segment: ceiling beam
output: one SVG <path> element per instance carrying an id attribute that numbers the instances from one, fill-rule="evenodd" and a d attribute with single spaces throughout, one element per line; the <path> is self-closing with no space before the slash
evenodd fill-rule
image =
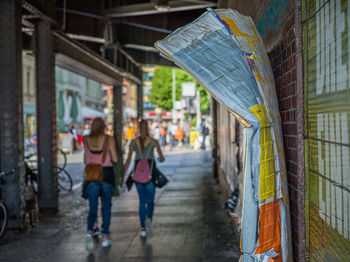
<path id="1" fill-rule="evenodd" d="M 174 63 L 160 56 L 159 53 L 140 50 L 132 48 L 125 48 L 126 51 L 132 56 L 133 56 L 135 60 L 143 64 L 163 65 L 164 66 L 175 66 Z"/>
<path id="2" fill-rule="evenodd" d="M 159 5 L 155 3 L 134 4 L 121 6 L 105 10 L 105 15 L 109 17 L 115 17 L 113 18 L 122 17 L 139 16 L 156 14 L 173 12 L 193 10 L 198 9 L 202 9 L 216 6 L 217 4 L 212 2 L 202 1 L 196 3 L 184 1 L 177 0 L 175 1 L 169 1 L 167 6 Z"/>
<path id="3" fill-rule="evenodd" d="M 151 52 L 159 53 L 159 49 L 158 51 L 155 47 L 151 46 L 149 46 L 133 44 L 125 44 L 124 43 L 123 48 L 127 48 L 140 50 L 144 51 Z"/>
<path id="4" fill-rule="evenodd" d="M 104 38 L 90 36 L 86 35 L 82 35 L 76 34 L 66 33 L 66 34 L 69 38 L 78 40 L 91 42 L 103 44 L 106 42 Z"/>
<path id="5" fill-rule="evenodd" d="M 116 79 L 111 77 L 107 74 L 103 73 L 99 70 L 97 70 L 90 66 L 77 60 L 65 55 L 65 54 L 60 53 L 56 53 L 55 56 L 55 65 L 59 66 L 76 73 L 104 84 L 111 85 L 118 83 L 119 83 L 123 80 L 116 81 Z"/>
<path id="6" fill-rule="evenodd" d="M 84 64 L 88 66 L 95 71 L 97 71 L 107 76 L 108 76 L 109 84 L 112 82 L 116 82 L 117 83 L 122 81 L 123 76 L 124 72 L 119 68 L 118 68 L 100 56 L 87 49 L 78 43 L 73 41 L 68 38 L 65 34 L 57 32 L 53 32 L 55 45 L 54 45 L 56 53 L 60 53 L 71 58 L 72 59 L 78 61 L 82 64 Z"/>
<path id="7" fill-rule="evenodd" d="M 156 27 L 143 24 L 133 22 L 129 21 L 120 21 L 117 23 L 119 23 L 135 27 L 148 30 L 155 31 L 168 34 L 172 33 L 173 31 L 163 28 Z"/>

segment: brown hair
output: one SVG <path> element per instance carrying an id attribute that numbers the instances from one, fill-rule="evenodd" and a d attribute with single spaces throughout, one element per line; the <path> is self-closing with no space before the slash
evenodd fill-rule
<path id="1" fill-rule="evenodd" d="M 106 126 L 102 118 L 95 118 L 92 123 L 91 128 L 91 132 L 89 136 L 92 137 L 97 137 L 103 135 L 105 132 Z"/>
<path id="2" fill-rule="evenodd" d="M 146 132 L 146 137 L 149 136 L 147 137 L 151 136 L 149 134 L 149 130 L 147 121 L 143 119 L 140 119 L 138 123 L 138 127 L 140 134 L 140 138 L 141 150 L 144 151 L 145 149 L 145 140 L 143 136 L 142 138 L 141 131 L 141 127 L 144 127 Z"/>

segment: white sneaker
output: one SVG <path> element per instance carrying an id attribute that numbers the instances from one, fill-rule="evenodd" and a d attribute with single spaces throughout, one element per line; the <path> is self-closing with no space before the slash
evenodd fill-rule
<path id="1" fill-rule="evenodd" d="M 110 247 L 111 245 L 111 240 L 108 238 L 103 238 L 102 245 L 102 247 Z"/>
<path id="2" fill-rule="evenodd" d="M 92 252 L 94 249 L 94 245 L 93 236 L 89 233 L 88 233 L 85 238 L 85 247 L 88 252 Z"/>
<path id="3" fill-rule="evenodd" d="M 145 238 L 147 235 L 146 230 L 141 230 L 140 235 L 141 237 Z"/>
<path id="4" fill-rule="evenodd" d="M 152 237 L 153 232 L 151 219 L 149 218 L 147 218 L 146 221 L 146 231 L 148 236 L 151 237 Z"/>

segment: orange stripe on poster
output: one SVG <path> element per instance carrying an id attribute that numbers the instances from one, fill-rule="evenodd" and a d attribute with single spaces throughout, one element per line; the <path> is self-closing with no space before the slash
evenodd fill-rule
<path id="1" fill-rule="evenodd" d="M 275 252 L 281 255 L 281 213 L 280 198 L 273 201 L 260 206 L 260 220 L 259 222 L 260 226 L 259 243 L 258 247 L 255 252 L 255 254 L 262 254 L 274 248 Z M 272 261 L 278 261 L 277 259 Z"/>

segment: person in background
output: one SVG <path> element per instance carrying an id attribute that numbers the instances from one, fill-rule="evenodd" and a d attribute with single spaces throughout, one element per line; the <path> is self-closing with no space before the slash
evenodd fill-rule
<path id="1" fill-rule="evenodd" d="M 177 142 L 177 144 L 182 144 L 183 140 L 183 130 L 180 126 L 179 123 L 175 126 L 177 126 L 177 129 L 175 134 L 175 138 Z"/>
<path id="2" fill-rule="evenodd" d="M 139 127 L 140 135 L 133 140 L 130 144 L 129 149 L 127 160 L 124 166 L 124 176 L 130 164 L 133 152 L 135 152 L 135 163 L 141 159 L 146 158 L 150 162 L 155 161 L 154 154 L 154 150 L 156 147 L 159 157 L 159 161 L 162 162 L 164 161 L 164 157 L 157 141 L 149 135 L 149 130 L 147 121 L 143 120 L 139 120 Z M 155 190 L 155 186 L 151 179 L 148 183 L 144 184 L 134 182 L 136 186 L 138 192 L 139 198 L 139 213 L 141 229 L 140 233 L 141 237 L 152 236 L 152 222 L 154 207 Z M 152 175 L 152 165 L 150 165 L 151 169 L 150 171 Z"/>
<path id="3" fill-rule="evenodd" d="M 163 147 L 166 145 L 166 138 L 167 132 L 165 122 L 163 122 L 160 127 L 160 131 L 159 129 L 160 135 L 160 146 Z"/>
<path id="4" fill-rule="evenodd" d="M 77 141 L 78 139 L 77 132 L 74 125 L 71 125 L 70 132 L 71 134 L 72 132 L 73 138 L 73 151 L 74 153 L 77 149 Z"/>
<path id="5" fill-rule="evenodd" d="M 169 132 L 170 130 L 171 140 L 171 146 L 174 147 L 175 147 L 176 143 L 176 141 L 175 137 L 177 129 L 177 125 L 174 123 L 172 123 L 169 128 L 170 129 Z"/>
<path id="6" fill-rule="evenodd" d="M 183 139 L 184 143 L 190 143 L 190 122 L 188 121 L 184 121 L 183 125 L 184 141 Z"/>
<path id="7" fill-rule="evenodd" d="M 85 247 L 90 253 L 94 249 L 93 232 L 94 223 L 97 221 L 98 201 L 99 196 L 101 195 L 102 199 L 103 234 L 102 247 L 107 247 L 111 246 L 111 241 L 109 237 L 109 230 L 111 218 L 111 213 L 112 197 L 114 193 L 114 189 L 115 183 L 114 179 L 113 166 L 112 162 L 116 163 L 118 160 L 115 142 L 114 138 L 108 135 L 105 135 L 105 131 L 106 127 L 104 121 L 100 118 L 95 118 L 91 127 L 91 134 L 83 137 L 85 152 L 85 164 L 95 164 L 102 165 L 103 169 L 103 181 L 99 182 L 88 182 L 86 190 L 89 202 L 89 211 L 87 221 L 87 234 L 85 240 Z M 105 160 L 102 164 L 103 151 L 105 143 L 107 143 L 107 148 Z"/>
<path id="8" fill-rule="evenodd" d="M 153 128 L 153 138 L 157 140 L 158 142 L 160 139 L 160 129 L 159 122 L 156 122 Z"/>
<path id="9" fill-rule="evenodd" d="M 107 129 L 105 133 L 110 136 L 113 136 L 114 135 L 114 131 L 113 126 L 112 124 L 108 124 L 107 127 Z"/>
<path id="10" fill-rule="evenodd" d="M 133 124 L 132 123 L 128 123 L 128 124 L 125 131 L 125 138 L 127 142 L 127 146 L 129 146 L 131 142 L 134 137 L 134 133 L 135 133 L 133 126 Z"/>
<path id="11" fill-rule="evenodd" d="M 153 124 L 152 120 L 149 120 L 147 121 L 148 125 L 148 129 L 150 133 L 151 137 L 153 137 Z"/>
<path id="12" fill-rule="evenodd" d="M 202 127 L 202 135 L 203 139 L 202 146 L 202 150 L 205 150 L 206 148 L 205 144 L 206 140 L 206 136 L 207 137 L 209 133 L 209 129 L 206 125 L 205 122 Z"/>
<path id="13" fill-rule="evenodd" d="M 86 136 L 90 134 L 91 130 L 90 129 L 90 125 L 86 124 L 85 126 L 84 124 L 83 135 L 84 136 Z"/>
<path id="14" fill-rule="evenodd" d="M 83 136 L 82 137 L 81 132 L 78 132 L 77 137 L 78 144 L 79 146 L 79 151 L 81 149 L 82 145 L 82 144 L 83 140 L 82 142 L 83 138 L 82 140 Z"/>

